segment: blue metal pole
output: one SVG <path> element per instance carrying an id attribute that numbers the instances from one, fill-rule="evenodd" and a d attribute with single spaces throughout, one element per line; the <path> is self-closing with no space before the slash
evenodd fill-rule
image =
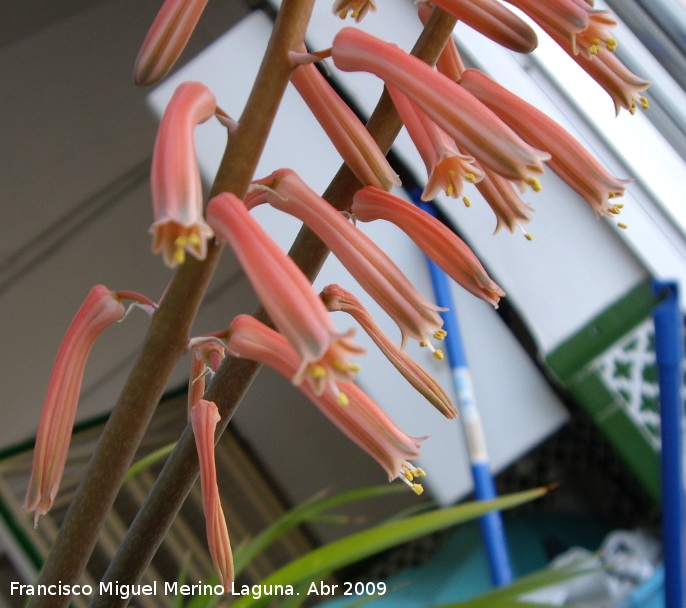
<path id="1" fill-rule="evenodd" d="M 684 334 L 684 322 L 679 305 L 678 288 L 675 282 L 653 281 L 653 292 L 664 299 L 656 306 L 653 316 L 655 328 L 655 346 L 659 380 L 661 429 L 661 450 L 663 534 L 665 569 L 665 608 L 682 608 L 686 606 L 684 558 L 684 550 L 686 542 L 683 449 L 682 439 L 683 407 L 682 389 L 683 384 Z"/>
<path id="2" fill-rule="evenodd" d="M 472 378 L 468 367 L 456 311 L 450 288 L 450 282 L 445 273 L 431 260 L 427 258 L 437 305 L 449 309 L 441 314 L 447 334 L 444 344 L 451 370 L 453 383 L 457 397 L 457 404 L 469 454 L 475 497 L 480 500 L 488 500 L 496 497 L 495 486 L 489 463 L 483 430 L 472 385 Z M 512 582 L 512 572 L 501 515 L 499 511 L 493 511 L 482 516 L 479 521 L 481 532 L 486 548 L 492 583 L 496 586 L 502 586 Z M 434 206 L 420 199 L 420 190 L 411 192 L 413 200 L 421 209 L 435 217 L 436 213 Z"/>

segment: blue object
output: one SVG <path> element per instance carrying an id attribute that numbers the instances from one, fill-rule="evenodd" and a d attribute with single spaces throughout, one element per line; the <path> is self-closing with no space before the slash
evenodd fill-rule
<path id="1" fill-rule="evenodd" d="M 633 594 L 617 608 L 662 608 L 665 606 L 664 593 L 665 571 L 663 566 L 656 570 L 652 576 L 637 587 Z"/>
<path id="2" fill-rule="evenodd" d="M 684 582 L 684 550 L 686 538 L 683 457 L 682 433 L 683 413 L 682 389 L 683 385 L 684 324 L 679 305 L 678 288 L 675 282 L 654 281 L 653 286 L 654 293 L 663 298 L 654 311 L 656 361 L 659 379 L 661 430 L 661 480 L 662 496 L 665 596 L 665 608 L 684 608 L 686 601 Z"/>
<path id="3" fill-rule="evenodd" d="M 495 486 L 488 459 L 483 431 L 462 341 L 460 329 L 447 275 L 431 260 L 427 258 L 437 305 L 449 310 L 440 313 L 447 333 L 444 343 L 452 373 L 452 378 L 457 397 L 459 411 L 468 447 L 475 497 L 480 500 L 488 500 L 496 497 Z M 512 572 L 502 520 L 500 512 L 494 511 L 483 515 L 479 521 L 483 538 L 485 543 L 492 583 L 498 587 L 508 584 L 512 581 Z M 420 192 L 417 188 L 411 194 L 414 202 L 421 209 L 436 218 L 436 212 L 433 204 L 421 200 Z"/>

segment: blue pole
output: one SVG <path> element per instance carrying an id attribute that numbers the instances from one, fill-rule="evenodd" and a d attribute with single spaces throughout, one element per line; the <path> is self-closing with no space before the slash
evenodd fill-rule
<path id="1" fill-rule="evenodd" d="M 655 330 L 655 346 L 659 380 L 661 428 L 661 449 L 663 540 L 665 567 L 665 608 L 684 608 L 686 601 L 684 582 L 684 550 L 686 538 L 684 518 L 685 514 L 683 447 L 682 441 L 683 401 L 682 397 L 684 346 L 684 322 L 679 305 L 678 288 L 676 282 L 654 281 L 653 292 L 664 299 L 656 306 L 653 315 Z"/>
<path id="2" fill-rule="evenodd" d="M 472 385 L 471 375 L 468 367 L 456 311 L 447 275 L 431 260 L 427 258 L 428 265 L 437 304 L 449 310 L 440 313 L 444 322 L 443 328 L 447 333 L 444 344 L 451 370 L 453 383 L 457 397 L 457 403 L 468 449 L 475 496 L 479 500 L 488 500 L 496 498 L 495 486 L 489 463 L 483 430 Z M 497 588 L 512 582 L 512 572 L 501 515 L 499 511 L 492 511 L 481 517 L 479 522 L 486 549 L 492 582 Z M 420 200 L 420 190 L 415 190 L 411 193 L 414 201 L 421 209 L 435 217 L 436 211 L 432 204 Z"/>

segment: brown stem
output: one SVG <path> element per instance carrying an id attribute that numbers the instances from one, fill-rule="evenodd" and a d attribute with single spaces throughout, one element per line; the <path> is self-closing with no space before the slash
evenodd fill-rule
<path id="1" fill-rule="evenodd" d="M 138 583 L 195 482 L 198 474 L 198 461 L 192 429 L 189 423 L 166 462 L 148 498 L 135 519 L 103 578 L 103 582 Z M 222 419 L 217 429 L 217 439 L 224 431 L 241 399 L 259 370 L 259 365 L 251 361 L 227 357 L 214 378 L 204 397 L 217 403 Z M 455 25 L 455 20 L 441 11 L 435 11 L 412 52 L 429 63 L 434 63 Z M 303 227 L 295 240 L 289 254 L 311 280 L 315 278 L 328 253 L 327 248 L 307 227 Z M 368 128 L 384 151 L 388 151 L 402 125 L 388 96 L 384 93 L 369 121 Z M 325 193 L 325 198 L 338 209 L 349 208 L 353 193 L 361 186 L 350 170 L 343 165 Z M 114 596 L 97 596 L 91 601 L 90 608 L 111 608 L 127 604 Z M 266 316 L 263 309 L 259 308 L 254 316 L 264 320 Z"/>
<path id="2" fill-rule="evenodd" d="M 96 543 L 98 535 L 176 363 L 186 349 L 190 329 L 219 258 L 222 247 L 211 243 L 206 260 L 200 262 L 190 259 L 176 274 L 153 318 L 138 358 L 109 420 L 69 509 L 54 545 L 41 573 L 39 584 L 61 583 L 67 585 L 74 585 L 81 576 Z M 290 67 L 288 52 L 301 46 L 314 0 L 285 0 L 261 68 L 239 126 L 232 136 L 213 187 L 212 192 L 231 191 L 242 197 L 252 177 L 287 83 Z M 34 596 L 28 606 L 50 608 L 68 605 L 70 597 Z"/>

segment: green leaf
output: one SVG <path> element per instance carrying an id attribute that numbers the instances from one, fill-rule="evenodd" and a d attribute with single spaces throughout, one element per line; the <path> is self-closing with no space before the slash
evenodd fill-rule
<path id="1" fill-rule="evenodd" d="M 318 518 L 323 512 L 346 503 L 396 493 L 406 492 L 408 488 L 399 484 L 386 484 L 377 486 L 339 493 L 326 499 L 326 492 L 321 492 L 291 510 L 264 530 L 253 539 L 234 553 L 234 571 L 236 576 L 257 556 L 280 537 L 291 529 L 301 524 Z"/>
<path id="2" fill-rule="evenodd" d="M 133 463 L 126 473 L 122 483 L 125 483 L 153 464 L 167 456 L 173 450 L 176 445 L 175 441 L 153 452 Z"/>
<path id="3" fill-rule="evenodd" d="M 349 536 L 318 548 L 281 568 L 262 581 L 261 585 L 297 585 L 304 580 L 311 579 L 316 580 L 328 573 L 405 542 L 480 516 L 489 511 L 507 509 L 538 498 L 547 492 L 547 487 L 504 496 L 493 500 L 466 503 L 450 508 L 417 515 L 400 521 L 389 522 Z M 268 603 L 274 598 L 266 596 L 256 600 L 248 596 L 244 596 L 234 604 L 234 608 L 255 607 Z"/>

